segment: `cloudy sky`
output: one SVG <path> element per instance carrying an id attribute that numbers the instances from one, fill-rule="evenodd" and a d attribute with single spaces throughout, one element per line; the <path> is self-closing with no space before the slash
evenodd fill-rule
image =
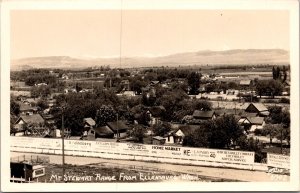
<path id="1" fill-rule="evenodd" d="M 276 48 L 289 50 L 289 15 L 288 11 L 265 11 L 218 10 L 123 10 L 122 15 L 122 34 L 121 31 L 121 10 L 49 10 L 45 11 L 31 10 L 15 10 L 11 12 L 11 58 L 15 59 L 27 57 L 53 56 L 92 57 L 118 57 L 120 54 L 120 36 L 122 40 L 121 52 L 122 56 L 158 56 L 184 52 L 207 50 L 250 49 L 255 49 Z"/>

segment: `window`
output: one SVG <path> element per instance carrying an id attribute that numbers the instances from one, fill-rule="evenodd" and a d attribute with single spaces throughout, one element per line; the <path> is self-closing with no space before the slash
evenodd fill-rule
<path id="1" fill-rule="evenodd" d="M 91 130 L 91 134 L 94 134 L 95 133 L 94 130 Z"/>

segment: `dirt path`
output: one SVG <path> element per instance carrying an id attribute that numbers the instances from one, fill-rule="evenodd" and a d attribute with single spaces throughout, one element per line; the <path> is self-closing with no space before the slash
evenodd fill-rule
<path id="1" fill-rule="evenodd" d="M 234 180 L 256 182 L 260 182 L 283 181 L 289 181 L 289 176 L 283 175 L 270 174 L 265 172 L 259 171 L 254 171 L 234 169 L 222 168 L 206 167 L 196 166 L 178 165 L 166 163 L 155 163 L 138 161 L 122 160 L 116 160 L 99 158 L 70 156 L 65 156 L 65 164 L 82 165 L 90 165 L 102 167 L 100 166 L 104 164 L 107 165 L 122 167 L 130 169 L 130 168 L 139 167 L 141 168 L 144 167 L 148 169 L 150 168 L 172 172 L 178 172 L 216 178 L 220 178 Z M 15 152 L 11 152 L 11 157 L 14 157 L 24 155 L 32 155 L 49 156 L 50 160 L 50 163 L 57 164 L 62 164 L 62 157 L 58 155 L 50 155 L 29 153 Z"/>

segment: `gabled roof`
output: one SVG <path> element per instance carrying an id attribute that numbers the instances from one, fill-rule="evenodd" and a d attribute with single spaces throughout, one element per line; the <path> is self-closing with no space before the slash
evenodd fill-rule
<path id="1" fill-rule="evenodd" d="M 195 110 L 193 114 L 193 117 L 200 118 L 212 118 L 215 113 L 214 111 L 205 111 Z"/>
<path id="2" fill-rule="evenodd" d="M 253 105 L 259 112 L 266 111 L 267 111 L 269 110 L 265 107 L 266 106 L 261 103 L 250 103 L 248 107 L 245 109 L 249 108 L 249 106 Z"/>
<path id="3" fill-rule="evenodd" d="M 248 119 L 251 124 L 258 125 L 262 125 L 264 121 L 264 118 L 262 117 L 249 117 L 245 118 Z"/>
<path id="4" fill-rule="evenodd" d="M 96 123 L 95 122 L 92 118 L 84 118 L 84 123 L 86 123 L 90 125 L 91 126 L 95 126 Z"/>
<path id="5" fill-rule="evenodd" d="M 115 122 L 117 121 L 113 122 L 107 122 L 107 126 L 114 132 L 116 133 L 118 129 L 119 130 L 127 130 L 128 128 L 124 122 L 122 121 Z"/>
<path id="6" fill-rule="evenodd" d="M 186 125 L 188 126 L 183 126 L 177 129 L 175 133 L 179 131 L 180 129 L 182 132 L 185 136 L 193 134 L 195 131 L 196 130 L 199 128 L 199 125 Z"/>
<path id="7" fill-rule="evenodd" d="M 106 135 L 114 134 L 114 132 L 107 126 L 104 126 L 100 127 L 94 128 L 95 132 L 99 135 L 101 136 Z"/>
<path id="8" fill-rule="evenodd" d="M 30 123 L 35 123 L 37 124 L 44 123 L 44 120 L 40 114 L 34 114 L 32 115 L 28 115 L 20 116 L 18 119 L 15 124 L 19 122 L 22 119 L 25 123 L 29 124 Z"/>
<path id="9" fill-rule="evenodd" d="M 20 111 L 22 112 L 23 111 L 32 111 L 35 109 L 29 105 L 25 104 L 21 102 L 16 102 L 18 103 L 20 107 Z"/>
<path id="10" fill-rule="evenodd" d="M 23 101 L 25 102 L 26 101 L 30 103 L 37 103 L 39 99 L 29 98 L 28 98 Z"/>
<path id="11" fill-rule="evenodd" d="M 150 84 L 155 85 L 159 83 L 159 81 L 151 81 Z"/>

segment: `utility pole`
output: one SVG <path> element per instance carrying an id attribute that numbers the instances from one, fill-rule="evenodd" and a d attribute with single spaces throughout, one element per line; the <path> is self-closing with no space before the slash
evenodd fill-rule
<path id="1" fill-rule="evenodd" d="M 119 140 L 119 133 L 118 120 L 118 112 L 117 114 L 117 143 Z"/>
<path id="2" fill-rule="evenodd" d="M 283 127 L 281 127 L 281 140 L 280 138 L 281 144 L 281 154 L 283 154 L 283 143 L 282 145 L 283 139 Z"/>
<path id="3" fill-rule="evenodd" d="M 64 110 L 62 106 L 62 137 L 61 135 L 62 139 L 62 176 L 64 180 L 65 170 L 65 163 L 64 148 Z M 65 180 L 64 182 L 66 182 Z"/>

